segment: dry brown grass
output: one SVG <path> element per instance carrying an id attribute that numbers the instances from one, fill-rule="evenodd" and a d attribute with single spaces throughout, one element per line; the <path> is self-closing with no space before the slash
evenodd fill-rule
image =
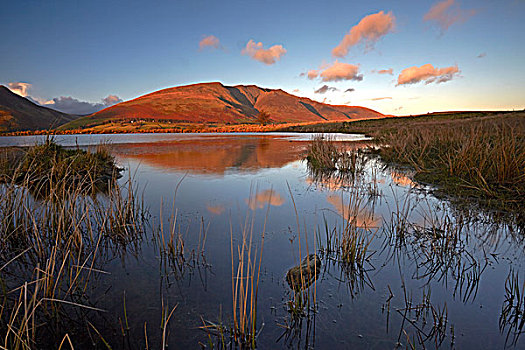
<path id="1" fill-rule="evenodd" d="M 101 268 L 107 249 L 118 254 L 132 250 L 141 239 L 147 214 L 130 181 L 122 188 L 113 180 L 109 181 L 105 195 L 86 196 L 83 188 L 95 186 L 93 177 L 87 176 L 77 182 L 75 186 L 65 186 L 65 181 L 47 181 L 48 191 L 40 191 L 37 199 L 30 190 L 34 185 L 33 171 L 22 172 L 23 161 L 6 180 L 0 187 L 0 276 L 2 304 L 0 310 L 0 346 L 7 349 L 45 348 L 66 339 L 71 343 L 71 333 L 78 333 L 74 326 L 82 322 L 77 315 L 102 311 L 90 302 L 88 292 L 93 282 L 103 272 Z M 60 172 L 58 163 L 51 161 L 51 166 L 48 170 L 49 174 L 56 174 Z M 37 147 L 29 150 L 26 154 L 35 153 L 41 156 L 42 149 Z M 73 314 L 76 322 L 69 322 Z"/>
<path id="2" fill-rule="evenodd" d="M 489 199 L 502 199 L 522 206 L 525 195 L 525 114 L 512 117 L 497 116 L 474 121 L 470 120 L 452 120 L 402 128 L 383 136 L 380 141 L 386 145 L 382 148 L 381 155 L 384 161 L 409 165 L 416 170 L 416 179 L 439 184 L 455 191 L 463 191 L 467 194 Z"/>

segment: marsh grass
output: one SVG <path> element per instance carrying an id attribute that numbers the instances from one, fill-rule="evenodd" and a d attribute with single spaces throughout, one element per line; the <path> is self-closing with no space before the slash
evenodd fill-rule
<path id="1" fill-rule="evenodd" d="M 318 255 L 317 243 L 314 239 L 312 254 L 310 251 L 308 236 L 309 236 L 306 224 L 302 230 L 295 200 L 290 187 L 288 183 L 288 189 L 293 206 L 296 220 L 296 233 L 290 241 L 292 245 L 295 266 L 289 269 L 285 277 L 287 283 L 290 288 L 288 299 L 285 306 L 287 313 L 280 321 L 277 321 L 277 326 L 283 328 L 283 332 L 275 342 L 283 341 L 288 348 L 303 348 L 307 349 L 315 347 L 315 321 L 318 310 L 317 299 L 317 281 L 319 277 L 322 263 Z M 314 237 L 318 235 L 315 231 Z M 305 253 L 304 258 L 301 256 Z"/>
<path id="2" fill-rule="evenodd" d="M 219 322 L 203 321 L 203 326 L 199 327 L 208 334 L 209 346 L 221 349 L 232 347 L 244 349 L 256 349 L 257 338 L 264 326 L 258 327 L 257 307 L 259 286 L 266 228 L 271 200 L 271 195 L 268 199 L 266 213 L 260 234 L 255 233 L 256 210 L 248 208 L 244 219 L 240 223 L 240 239 L 235 246 L 234 242 L 236 238 L 232 222 L 230 217 L 230 239 L 231 273 L 232 309 L 232 321 L 230 325 L 224 325 L 219 316 Z M 251 190 L 248 203 L 252 202 L 253 194 Z M 215 343 L 211 339 L 215 337 Z"/>
<path id="3" fill-rule="evenodd" d="M 19 185 L 23 185 L 30 190 L 35 197 L 44 197 L 51 192 L 60 193 L 64 190 L 73 190 L 81 189 L 85 192 L 95 193 L 101 191 L 106 191 L 109 184 L 119 177 L 121 169 L 116 166 L 115 162 L 106 145 L 100 144 L 93 150 L 86 151 L 79 148 L 73 149 L 67 149 L 54 142 L 53 138 L 47 138 L 43 143 L 27 148 L 3 149 L 0 158 L 0 180 L 4 183 L 13 183 Z"/>
<path id="4" fill-rule="evenodd" d="M 356 175 L 362 172 L 366 164 L 366 160 L 362 153 L 358 150 L 354 150 L 348 151 L 344 145 L 339 145 L 334 136 L 330 134 L 315 134 L 308 145 L 306 159 L 309 170 L 314 173 L 331 173 L 336 172 L 341 175 L 345 174 L 348 176 Z"/>
<path id="5" fill-rule="evenodd" d="M 204 287 L 206 290 L 207 279 L 207 275 L 211 267 L 206 260 L 205 250 L 208 229 L 210 224 L 206 225 L 202 217 L 199 223 L 198 241 L 191 246 L 188 239 L 190 234 L 194 233 L 191 229 L 192 223 L 188 222 L 185 231 L 179 218 L 178 211 L 175 207 L 175 200 L 173 203 L 171 213 L 168 219 L 168 224 L 166 228 L 163 218 L 163 204 L 161 200 L 160 224 L 153 234 L 154 242 L 158 248 L 161 259 L 163 274 L 166 278 L 167 283 L 170 284 L 170 279 L 173 275 L 174 280 L 178 282 L 184 279 L 186 275 L 192 275 L 197 272 Z"/>
<path id="6" fill-rule="evenodd" d="M 497 116 L 475 120 L 450 120 L 400 128 L 382 135 L 379 140 L 383 145 L 380 153 L 383 161 L 411 166 L 416 172 L 415 179 L 438 185 L 446 191 L 461 196 L 473 196 L 487 201 L 513 207 L 523 207 L 525 195 L 525 115 L 508 116 Z"/>
<path id="7" fill-rule="evenodd" d="M 61 162 L 60 157 L 41 161 L 41 154 L 53 149 L 54 145 L 31 148 L 16 166 L 11 176 L 0 187 L 0 276 L 2 304 L 0 315 L 1 346 L 8 349 L 26 349 L 47 347 L 59 343 L 84 342 L 72 336 L 81 334 L 80 329 L 89 322 L 87 318 L 104 312 L 90 300 L 89 294 L 98 279 L 104 272 L 101 268 L 109 250 L 121 255 L 135 249 L 144 232 L 148 215 L 130 179 L 122 188 L 114 181 L 108 181 L 106 193 L 86 197 L 84 189 L 96 186 L 95 176 L 83 176 L 74 187 L 57 177 L 59 173 L 67 177 L 72 167 Z M 35 175 L 45 173 L 49 174 L 44 179 Z M 27 153 L 32 154 L 30 163 Z M 34 196 L 35 185 L 38 196 Z M 68 169 L 59 169 L 62 165 Z"/>

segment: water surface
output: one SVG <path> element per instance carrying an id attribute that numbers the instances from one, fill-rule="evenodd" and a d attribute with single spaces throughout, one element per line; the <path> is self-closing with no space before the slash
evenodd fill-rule
<path id="1" fill-rule="evenodd" d="M 362 172 L 355 179 L 313 175 L 308 169 L 304 157 L 311 134 L 273 134 L 71 135 L 56 137 L 56 141 L 67 146 L 89 146 L 109 141 L 111 151 L 126 171 L 120 183 L 133 180 L 151 214 L 149 232 L 136 249 L 108 254 L 104 269 L 108 273 L 98 278 L 93 294 L 97 307 L 107 311 L 107 316 L 98 321 L 105 337 L 117 348 L 123 346 L 118 333 L 118 319 L 122 314 L 124 293 L 131 338 L 142 345 L 145 323 L 150 344 L 160 344 L 159 327 L 163 304 L 177 307 L 170 321 L 168 340 L 171 348 L 197 348 L 208 341 L 206 333 L 198 328 L 206 321 L 232 324 L 232 248 L 241 244 L 242 231 L 253 234 L 252 248 L 259 254 L 264 238 L 257 309 L 259 348 L 393 348 L 400 344 L 403 348 L 413 341 L 419 349 L 418 338 L 428 347 L 487 349 L 525 346 L 524 338 L 507 336 L 510 325 L 499 322 L 505 298 L 505 282 L 510 271 L 518 271 L 523 281 L 524 254 L 522 234 L 519 228 L 496 222 L 484 213 L 459 211 L 449 203 L 431 196 L 431 189 L 414 183 L 407 174 L 384 166 L 377 157 L 369 156 Z M 294 294 L 285 281 L 286 272 L 308 254 L 316 251 L 322 259 L 321 275 L 310 288 L 315 297 L 302 318 L 293 318 L 288 305 Z M 349 222 L 369 243 L 365 267 L 351 271 L 336 257 L 321 251 L 327 244 L 327 231 L 342 230 Z M 167 233 L 176 217 L 175 231 L 184 241 L 186 262 L 166 259 L 150 233 L 162 226 Z M 349 149 L 364 147 L 366 140 L 358 135 L 338 135 L 338 139 Z M 0 137 L 0 145 L 32 145 L 39 139 L 35 137 Z M 454 242 L 439 243 L 446 230 L 456 232 Z M 402 223 L 409 228 L 401 239 L 396 233 Z M 446 320 L 439 329 L 434 327 L 436 317 Z M 238 263 L 234 252 L 233 264 Z"/>

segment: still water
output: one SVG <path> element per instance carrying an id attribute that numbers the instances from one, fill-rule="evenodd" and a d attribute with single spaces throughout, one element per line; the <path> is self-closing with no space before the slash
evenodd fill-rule
<path id="1" fill-rule="evenodd" d="M 125 251 L 109 252 L 92 291 L 92 305 L 106 311 L 93 320 L 105 339 L 115 348 L 144 348 L 144 333 L 148 334 L 149 347 L 160 348 L 162 310 L 177 306 L 169 322 L 167 338 L 170 349 L 189 349 L 209 344 L 208 334 L 199 328 L 208 322 L 230 326 L 232 322 L 232 276 L 237 270 L 237 252 L 244 232 L 252 236 L 252 253 L 260 264 L 257 311 L 257 347 L 263 349 L 287 348 L 378 349 L 401 347 L 474 349 L 525 348 L 525 337 L 519 337 L 521 329 L 501 315 L 508 297 L 505 287 L 509 275 L 518 274 L 521 284 L 525 276 L 523 231 L 511 224 L 497 221 L 489 214 L 457 209 L 446 200 L 434 198 L 431 188 L 413 183 L 408 174 L 387 167 L 372 155 L 364 156 L 361 171 L 353 178 L 316 175 L 309 171 L 304 158 L 311 134 L 284 134 L 101 135 L 57 136 L 55 141 L 67 146 L 89 147 L 105 141 L 125 172 L 119 182 L 132 181 L 149 212 L 149 228 L 142 240 Z M 286 273 L 309 253 L 317 253 L 322 261 L 319 277 L 309 288 L 311 304 L 294 317 L 288 302 L 295 297 L 285 279 Z M 357 268 L 349 268 L 340 257 L 328 251 L 329 236 L 346 228 L 358 233 L 367 245 L 365 264 Z M 162 229 L 167 237 L 173 233 L 184 246 L 182 255 L 169 256 L 160 247 L 152 232 Z M 337 135 L 337 140 L 351 150 L 366 146 L 366 139 L 358 135 Z M 34 137 L 0 137 L 0 145 L 28 146 L 39 140 Z M 123 322 L 124 299 L 130 336 L 123 341 L 120 329 Z"/>

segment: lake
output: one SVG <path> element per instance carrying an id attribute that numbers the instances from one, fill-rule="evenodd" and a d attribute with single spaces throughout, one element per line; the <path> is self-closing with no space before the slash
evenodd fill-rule
<path id="1" fill-rule="evenodd" d="M 133 244 L 101 249 L 102 260 L 96 267 L 98 272 L 88 291 L 90 306 L 101 310 L 80 312 L 71 307 L 71 313 L 79 324 L 72 341 L 83 349 L 101 336 L 114 348 L 145 348 L 145 334 L 150 348 L 159 348 L 162 341 L 161 323 L 166 311 L 173 311 L 166 329 L 166 339 L 170 348 L 185 349 L 217 344 L 222 323 L 228 343 L 228 330 L 234 323 L 233 304 L 244 305 L 256 313 L 256 344 L 259 349 L 291 348 L 376 349 L 401 347 L 430 348 L 489 349 L 510 347 L 524 348 L 523 315 L 512 318 L 513 277 L 523 284 L 525 267 L 523 230 L 513 223 L 499 220 L 497 214 L 464 208 L 434 195 L 434 188 L 412 182 L 409 172 L 389 168 L 372 153 L 364 153 L 353 176 L 319 173 L 311 170 L 304 159 L 312 134 L 277 133 L 273 134 L 198 134 L 76 135 L 56 136 L 55 141 L 66 146 L 88 148 L 105 142 L 125 172 L 119 182 L 124 188 L 130 181 L 148 213 L 146 231 Z M 287 271 L 298 264 L 309 254 L 318 254 L 321 268 L 309 286 L 294 293 L 286 279 Z M 338 144 L 352 150 L 365 148 L 369 140 L 361 135 L 339 135 L 335 136 Z M 362 261 L 337 250 L 346 237 L 354 238 L 363 255 Z M 32 146 L 43 137 L 1 137 L 0 146 Z M 87 327 L 87 318 L 100 334 Z M 252 282 L 253 288 L 241 288 Z"/>

